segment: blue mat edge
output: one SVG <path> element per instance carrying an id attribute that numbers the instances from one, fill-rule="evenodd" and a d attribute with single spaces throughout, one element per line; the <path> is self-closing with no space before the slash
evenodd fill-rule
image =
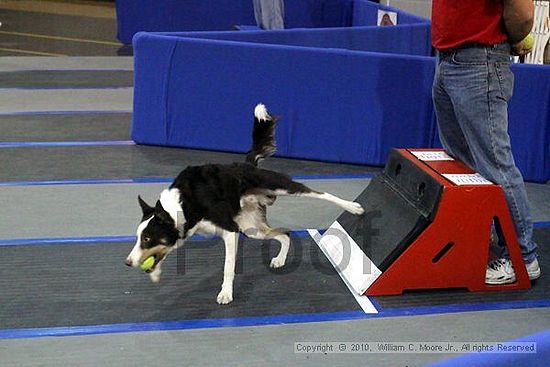
<path id="1" fill-rule="evenodd" d="M 550 299 L 537 300 L 456 304 L 440 306 L 429 306 L 405 308 L 392 308 L 381 310 L 376 314 L 367 314 L 362 311 L 348 311 L 328 313 L 296 314 L 289 314 L 270 316 L 212 319 L 180 320 L 155 322 L 111 324 L 99 325 L 40 328 L 0 329 L 0 339 L 16 339 L 46 337 L 57 337 L 140 332 L 188 330 L 197 329 L 233 327 L 242 327 L 291 324 L 334 321 L 345 321 L 362 319 L 430 315 L 463 312 L 470 312 L 496 310 L 505 310 L 531 308 L 541 308 L 550 307 Z"/>

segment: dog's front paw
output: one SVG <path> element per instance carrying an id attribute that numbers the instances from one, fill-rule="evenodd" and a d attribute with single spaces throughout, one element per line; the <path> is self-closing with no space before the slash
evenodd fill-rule
<path id="1" fill-rule="evenodd" d="M 155 270 L 149 274 L 150 278 L 153 283 L 158 283 L 160 281 L 161 273 L 162 273 L 161 270 L 157 269 L 158 270 Z"/>
<path id="2" fill-rule="evenodd" d="M 271 260 L 270 267 L 273 268 L 279 268 L 284 266 L 285 264 L 286 259 L 284 258 L 275 257 Z"/>
<path id="3" fill-rule="evenodd" d="M 363 207 L 359 203 L 355 202 L 351 202 L 348 207 L 349 208 L 346 208 L 349 212 L 356 215 L 360 215 L 364 214 L 365 211 Z"/>
<path id="4" fill-rule="evenodd" d="M 218 295 L 217 298 L 217 303 L 220 304 L 228 304 L 232 302 L 233 301 L 233 297 L 232 292 L 231 290 L 223 289 L 222 289 Z"/>

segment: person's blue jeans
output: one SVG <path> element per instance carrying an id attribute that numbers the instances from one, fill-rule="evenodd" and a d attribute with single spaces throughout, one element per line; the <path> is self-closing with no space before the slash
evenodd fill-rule
<path id="1" fill-rule="evenodd" d="M 439 53 L 433 87 L 433 99 L 437 118 L 440 139 L 446 152 L 470 166 L 486 178 L 502 186 L 515 226 L 524 260 L 528 264 L 535 259 L 537 246 L 532 240 L 533 228 L 527 196 L 522 176 L 515 164 L 512 153 L 508 127 L 507 106 L 513 90 L 514 77 L 510 69 L 511 58 L 510 47 L 507 43 L 490 46 L 473 46 L 446 51 Z M 501 256 L 508 257 L 507 250 L 502 248 Z"/>
<path id="2" fill-rule="evenodd" d="M 268 30 L 273 29 L 284 29 L 284 0 L 253 0 L 254 11 L 257 24 L 260 28 Z"/>

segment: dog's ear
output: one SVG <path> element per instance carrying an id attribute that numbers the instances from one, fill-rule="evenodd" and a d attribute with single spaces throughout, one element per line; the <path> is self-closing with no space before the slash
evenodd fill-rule
<path id="1" fill-rule="evenodd" d="M 143 216 L 144 218 L 150 216 L 154 211 L 156 209 L 150 206 L 138 195 L 138 201 L 140 206 L 142 210 Z"/>
<path id="2" fill-rule="evenodd" d="M 154 209 L 154 216 L 158 218 L 165 222 L 172 224 L 174 224 L 174 221 L 170 215 L 163 207 L 160 201 L 161 200 L 158 200 Z"/>

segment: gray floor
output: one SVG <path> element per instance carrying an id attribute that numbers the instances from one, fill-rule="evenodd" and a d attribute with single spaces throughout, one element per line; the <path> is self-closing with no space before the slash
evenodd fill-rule
<path id="1" fill-rule="evenodd" d="M 70 237 L 131 236 L 135 235 L 136 225 L 141 216 L 136 196 L 141 195 L 143 199 L 152 204 L 157 201 L 159 193 L 170 183 L 158 184 L 105 184 L 83 185 L 27 186 L 4 187 L 0 189 L 0 217 L 4 218 L 0 231 L 0 239 Z M 338 207 L 313 199 L 304 198 L 300 199 L 281 197 L 269 211 L 269 218 L 271 225 L 296 230 L 311 228 L 326 228 L 337 218 L 341 211 Z M 369 180 L 346 180 L 344 185 L 341 180 L 314 180 L 302 181 L 312 188 L 337 194 L 344 198 L 355 199 L 367 184 Z M 32 218 L 32 226 L 20 226 L 20 218 Z M 102 214 L 98 216 L 98 207 Z"/>
<path id="2" fill-rule="evenodd" d="M 3 162 L 3 168 L 0 172 L 0 182 L 5 181 L 107 178 L 157 177 L 175 177 L 185 166 L 212 163 L 231 163 L 244 161 L 244 154 L 238 154 L 146 146 L 105 146 L 77 147 L 55 147 L 11 148 L 0 151 Z M 350 165 L 326 164 L 318 162 L 287 159 L 271 159 L 264 163 L 262 167 L 279 171 L 293 176 L 304 175 L 359 175 L 379 170 L 379 168 L 365 167 Z"/>
<path id="3" fill-rule="evenodd" d="M 131 121 L 131 113 L 102 113 L 72 114 L 56 114 L 52 115 L 48 114 L 30 115 L 0 115 L 0 141 L 5 142 L 14 142 L 35 141 L 39 142 L 70 141 L 90 141 L 113 140 L 128 140 Z"/>
<path id="4" fill-rule="evenodd" d="M 106 71 L 96 70 L 63 71 L 55 70 L 22 71 L 0 72 L 0 80 L 2 80 L 2 88 L 33 89 L 75 88 L 114 88 L 131 87 L 133 84 L 133 72 L 129 71 L 115 70 L 110 70 Z"/>
<path id="5" fill-rule="evenodd" d="M 2 21 L 0 48 L 0 56 L 48 55 L 53 56 L 117 56 L 122 45 L 115 39 L 116 32 L 116 21 L 113 19 L 83 16 L 85 14 L 67 15 L 27 11 L 23 12 L 9 9 L 0 9 Z"/>
<path id="6" fill-rule="evenodd" d="M 29 90 L 14 90 L 4 89 L 0 90 L 0 98 L 3 102 L 0 106 L 0 114 L 11 114 L 27 112 L 85 111 L 132 111 L 133 88 L 123 88 L 113 89 L 89 89 Z"/>
<path id="7" fill-rule="evenodd" d="M 118 70 L 133 71 L 133 57 L 105 57 L 101 56 L 83 57 L 50 57 L 42 56 L 38 57 L 28 56 L 5 56 L 0 58 L 0 71 L 20 71 L 55 70 L 64 70 L 68 71 L 79 70 Z"/>
<path id="8" fill-rule="evenodd" d="M 101 366 L 131 366 L 147 364 L 179 365 L 270 366 L 421 366 L 447 356 L 428 354 L 313 355 L 293 354 L 293 344 L 300 341 L 374 342 L 411 341 L 506 341 L 550 328 L 550 308 L 526 309 L 377 318 L 359 320 L 249 327 L 232 327 L 209 329 L 16 339 L 0 339 L 1 366 Z M 36 71 L 70 70 L 53 90 L 0 90 L 0 142 L 35 141 L 103 141 L 129 139 L 129 113 L 117 113 L 132 109 L 132 90 L 127 85 L 127 80 L 111 89 L 92 89 L 94 81 L 80 77 L 79 71 L 93 70 L 130 72 L 133 68 L 131 57 L 105 57 L 121 54 L 114 35 L 116 27 L 114 18 L 88 17 L 77 11 L 68 15 L 2 9 L 0 3 L 0 20 L 2 24 L 0 38 L 0 72 L 16 72 L 10 78 L 23 78 L 22 85 L 32 88 L 32 81 L 24 79 Z M 151 177 L 173 177 L 186 165 L 213 162 L 227 163 L 244 159 L 241 154 L 136 146 L 0 148 L 0 183 L 12 183 L 0 187 L 0 239 L 132 235 L 139 212 L 135 201 L 138 193 L 152 202 L 165 183 L 141 183 L 22 186 L 16 183 L 22 181 L 116 179 Z M 322 228 L 338 215 L 338 209 L 310 200 L 301 200 L 298 206 L 286 199 L 279 201 L 270 213 L 274 224 L 296 229 L 313 227 Z M 378 171 L 380 167 L 366 167 L 284 159 L 269 159 L 263 166 L 295 176 L 359 175 Z M 535 221 L 550 222 L 550 185 L 527 184 Z M 365 178 L 342 180 L 306 180 L 312 186 L 352 198 L 367 182 Z M 80 56 L 94 55 L 99 57 L 19 57 L 33 52 Z M 63 111 L 98 111 L 93 114 L 75 114 Z M 38 281 L 41 274 L 29 274 Z M 13 32 L 27 33 L 31 35 L 17 35 Z"/>

